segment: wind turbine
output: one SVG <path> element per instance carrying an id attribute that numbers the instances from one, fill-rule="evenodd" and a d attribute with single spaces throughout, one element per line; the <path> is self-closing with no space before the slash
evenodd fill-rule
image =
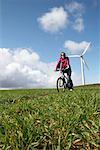
<path id="1" fill-rule="evenodd" d="M 88 49 L 91 43 L 92 42 L 90 42 L 82 53 L 81 55 L 71 55 L 67 57 L 73 57 L 80 58 L 81 64 L 81 70 L 82 80 L 82 84 L 85 85 L 85 77 L 84 70 L 84 66 L 85 64 L 88 70 L 89 68 L 84 58 L 83 57 L 86 52 Z"/>

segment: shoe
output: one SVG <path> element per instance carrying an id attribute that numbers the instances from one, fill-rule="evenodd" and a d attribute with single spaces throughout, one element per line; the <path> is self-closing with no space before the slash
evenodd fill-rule
<path id="1" fill-rule="evenodd" d="M 73 91 L 73 89 L 70 89 L 70 91 Z"/>

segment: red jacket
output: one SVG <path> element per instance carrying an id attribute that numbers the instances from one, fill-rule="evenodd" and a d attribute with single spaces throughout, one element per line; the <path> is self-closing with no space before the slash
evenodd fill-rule
<path id="1" fill-rule="evenodd" d="M 63 58 L 65 59 L 61 58 L 60 58 L 57 64 L 56 69 L 56 70 L 59 69 L 63 70 L 64 69 L 70 66 L 69 59 L 68 57 Z"/>

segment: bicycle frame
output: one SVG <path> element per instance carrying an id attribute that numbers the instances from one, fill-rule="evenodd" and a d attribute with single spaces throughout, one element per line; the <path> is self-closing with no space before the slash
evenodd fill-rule
<path id="1" fill-rule="evenodd" d="M 65 82 L 67 80 L 68 82 L 68 76 L 64 75 L 66 74 L 62 72 L 64 71 L 58 70 L 56 71 L 60 71 L 61 76 L 59 77 L 66 79 Z"/>
<path id="2" fill-rule="evenodd" d="M 61 70 L 56 70 L 56 71 L 60 71 L 60 73 L 61 75 L 58 77 L 58 79 L 57 79 L 57 84 L 56 85 L 57 86 L 57 89 L 59 93 L 59 87 L 61 87 L 65 89 L 67 88 L 69 89 L 73 88 L 73 83 L 72 83 L 72 80 L 71 81 L 69 79 L 67 74 L 67 72 L 65 76 L 65 73 L 62 71 Z M 63 81 L 63 84 L 59 84 L 59 81 L 62 80 Z M 69 81 L 70 81 L 70 82 Z"/>
<path id="3" fill-rule="evenodd" d="M 67 79 L 68 81 L 68 76 L 65 75 L 65 73 L 61 72 L 63 78 Z"/>

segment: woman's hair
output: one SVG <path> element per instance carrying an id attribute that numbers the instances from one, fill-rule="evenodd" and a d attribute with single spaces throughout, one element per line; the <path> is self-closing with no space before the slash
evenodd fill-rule
<path id="1" fill-rule="evenodd" d="M 61 52 L 60 56 L 61 56 L 63 55 L 65 58 L 66 56 L 65 52 Z"/>

